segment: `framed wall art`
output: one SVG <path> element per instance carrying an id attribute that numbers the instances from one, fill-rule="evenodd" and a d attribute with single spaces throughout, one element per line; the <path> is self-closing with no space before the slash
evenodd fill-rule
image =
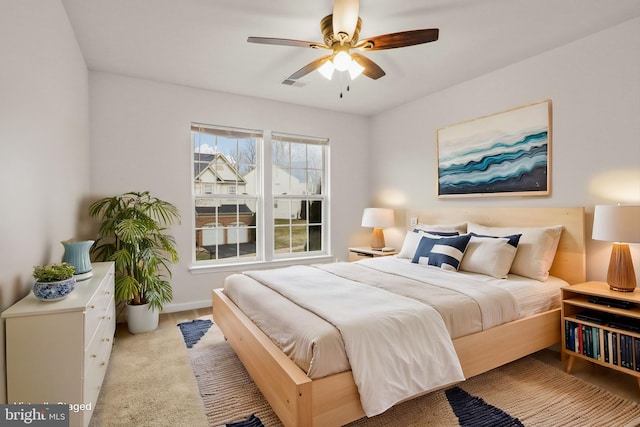
<path id="1" fill-rule="evenodd" d="M 551 109 L 551 100 L 545 100 L 506 111 L 478 118 L 443 128 L 437 130 L 438 186 L 438 197 L 535 196 L 550 195 Z"/>

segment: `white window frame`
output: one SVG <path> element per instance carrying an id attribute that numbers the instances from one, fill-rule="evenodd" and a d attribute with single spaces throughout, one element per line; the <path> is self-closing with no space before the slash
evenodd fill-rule
<path id="1" fill-rule="evenodd" d="M 320 224 L 322 232 L 321 250 L 317 251 L 295 252 L 289 252 L 281 254 L 273 254 L 274 259 L 308 258 L 318 255 L 325 255 L 330 253 L 329 242 L 330 227 L 329 222 L 329 149 L 328 139 L 324 138 L 319 138 L 274 131 L 270 135 L 268 147 L 271 151 L 273 140 L 279 140 L 288 142 L 318 145 L 323 147 L 322 170 L 321 188 L 323 189 L 321 194 L 270 194 L 271 206 L 270 207 L 272 213 L 279 200 L 296 200 L 305 199 L 311 201 L 322 201 L 322 220 Z M 272 158 L 272 154 L 270 151 L 268 159 L 269 166 L 273 167 Z M 273 175 L 272 168 L 267 175 L 270 180 Z M 306 193 L 306 180 L 305 183 L 305 189 L 304 193 Z M 270 223 L 274 224 L 273 217 Z M 269 184 L 270 191 L 273 186 Z M 269 247 L 273 248 L 273 244 Z"/>
<path id="2" fill-rule="evenodd" d="M 191 247 L 192 259 L 190 271 L 194 273 L 205 273 L 209 271 L 235 271 L 238 265 L 254 265 L 271 264 L 276 266 L 302 263 L 332 261 L 336 259 L 331 255 L 330 236 L 330 221 L 329 217 L 330 207 L 329 191 L 330 187 L 329 141 L 325 138 L 317 138 L 276 132 L 244 129 L 198 123 L 191 123 L 192 128 L 199 127 L 218 129 L 227 129 L 231 131 L 249 131 L 262 134 L 256 146 L 257 153 L 256 168 L 260 171 L 257 175 L 256 228 L 256 252 L 255 257 L 247 258 L 226 258 L 215 260 L 196 260 L 196 225 L 195 221 L 196 197 L 193 181 L 194 175 L 194 142 L 191 138 L 191 155 L 190 162 L 191 166 L 192 208 L 192 243 Z M 294 138 L 299 138 L 301 142 L 320 144 L 324 145 L 322 186 L 323 190 L 322 201 L 322 250 L 318 251 L 295 252 L 283 254 L 276 254 L 274 247 L 274 205 L 275 200 L 272 193 L 272 134 Z M 231 195 L 239 200 L 248 196 L 241 194 Z M 301 195 L 291 195 L 290 198 L 299 199 Z M 302 198 L 311 198 L 315 200 L 315 196 L 306 195 Z"/>

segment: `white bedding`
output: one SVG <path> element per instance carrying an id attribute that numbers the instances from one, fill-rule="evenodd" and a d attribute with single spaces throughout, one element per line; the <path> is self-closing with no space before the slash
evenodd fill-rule
<path id="1" fill-rule="evenodd" d="M 378 415 L 399 402 L 424 392 L 465 380 L 451 340 L 441 316 L 436 310 L 411 298 L 389 292 L 380 288 L 347 279 L 317 268 L 306 266 L 296 266 L 287 268 L 245 273 L 299 305 L 313 312 L 334 325 L 340 330 L 363 408 L 367 416 Z"/>
<path id="2" fill-rule="evenodd" d="M 403 285 L 403 295 L 413 298 L 422 299 L 423 282 L 437 282 L 430 291 L 435 302 L 425 301 L 426 305 L 434 307 L 440 314 L 451 337 L 454 338 L 486 329 L 491 326 L 555 308 L 559 305 L 559 287 L 568 285 L 563 280 L 550 278 L 546 283 L 511 275 L 506 279 L 497 279 L 479 274 L 443 271 L 436 268 L 411 263 L 407 260 L 394 257 L 385 257 L 365 260 L 350 264 L 344 263 L 330 264 L 317 267 L 348 276 L 357 281 L 372 281 L 374 286 L 392 290 Z M 351 369 L 341 334 L 333 324 L 323 319 L 326 313 L 318 315 L 279 295 L 279 291 L 268 288 L 247 275 L 263 274 L 247 272 L 244 276 L 239 274 L 229 276 L 225 282 L 225 294 L 297 364 L 313 379 Z M 498 309 L 485 301 L 486 295 L 497 294 L 503 302 Z M 350 308 L 363 301 L 349 302 L 345 299 L 342 303 Z M 343 290 L 342 283 L 333 290 L 338 295 Z M 307 283 L 298 275 L 294 275 L 293 281 Z M 368 364 L 370 354 L 375 353 L 372 349 L 365 357 Z M 355 289 L 363 288 L 364 284 L 356 283 Z"/>

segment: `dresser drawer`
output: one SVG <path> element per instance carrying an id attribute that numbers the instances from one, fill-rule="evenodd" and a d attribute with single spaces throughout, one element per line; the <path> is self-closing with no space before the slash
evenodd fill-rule
<path id="1" fill-rule="evenodd" d="M 108 320 L 109 321 L 114 319 L 113 308 L 109 308 L 113 306 L 114 294 L 112 284 L 112 280 L 105 280 L 101 285 L 93 297 L 87 305 L 85 313 L 86 318 L 85 325 L 85 348 L 89 345 L 97 331 L 100 323 L 104 320 Z"/>
<path id="2" fill-rule="evenodd" d="M 114 321 L 102 321 L 96 335 L 85 352 L 84 369 L 84 377 L 83 398 L 86 403 L 90 402 L 95 405 L 100 389 L 108 364 L 113 344 L 113 340 L 116 325 Z M 111 308 L 115 307 L 111 304 Z"/>

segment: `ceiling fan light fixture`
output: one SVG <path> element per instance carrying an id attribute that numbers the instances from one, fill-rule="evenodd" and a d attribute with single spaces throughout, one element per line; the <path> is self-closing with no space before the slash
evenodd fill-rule
<path id="1" fill-rule="evenodd" d="M 333 60 L 334 65 L 336 70 L 340 71 L 344 71 L 348 70 L 351 63 L 353 62 L 350 55 L 346 52 L 345 51 L 341 51 L 339 52 L 338 52 Z"/>
<path id="2" fill-rule="evenodd" d="M 329 80 L 331 80 L 334 72 L 336 68 L 331 60 L 327 60 L 322 66 L 318 68 L 318 70 L 323 76 Z"/>
<path id="3" fill-rule="evenodd" d="M 348 70 L 351 80 L 353 80 L 357 77 L 364 71 L 364 67 L 354 60 L 352 60 L 348 68 Z"/>

